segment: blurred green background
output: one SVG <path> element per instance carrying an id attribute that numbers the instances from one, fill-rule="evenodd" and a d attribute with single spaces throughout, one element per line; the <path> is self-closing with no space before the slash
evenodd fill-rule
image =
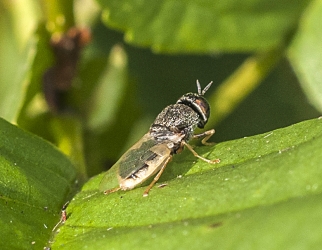
<path id="1" fill-rule="evenodd" d="M 211 140 L 218 142 L 249 136 L 286 126 L 321 115 L 322 109 L 322 48 L 320 44 L 322 32 L 319 26 L 322 20 L 322 1 L 297 0 L 215 1 L 125 1 L 115 0 L 43 1 L 23 0 L 17 1 L 1 0 L 0 5 L 0 116 L 9 121 L 56 144 L 63 152 L 70 156 L 85 178 L 97 174 L 110 167 L 126 149 L 146 132 L 156 116 L 164 107 L 175 102 L 183 94 L 196 91 L 196 79 L 204 86 L 212 80 L 213 85 L 206 95 L 212 107 L 211 119 L 206 128 L 216 128 L 216 133 Z M 58 59 L 53 44 L 67 34 L 72 27 L 91 33 L 91 39 L 76 49 L 80 56 L 73 60 L 77 68 L 63 91 L 63 101 L 58 99 L 58 110 L 47 104 L 45 94 L 56 95 L 57 87 L 44 94 L 44 86 L 52 86 L 60 72 L 51 75 L 50 83 L 44 83 L 44 73 L 67 58 L 63 56 Z M 63 69 L 70 65 L 68 59 Z"/>

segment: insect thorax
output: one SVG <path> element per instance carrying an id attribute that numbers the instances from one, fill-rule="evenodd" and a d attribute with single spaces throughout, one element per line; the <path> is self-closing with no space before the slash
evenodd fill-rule
<path id="1" fill-rule="evenodd" d="M 168 106 L 159 114 L 150 128 L 150 134 L 159 142 L 168 141 L 174 143 L 174 152 L 180 147 L 182 140 L 188 141 L 192 135 L 195 128 L 196 128 L 199 121 L 199 117 L 195 111 L 186 105 L 180 104 L 174 104 Z"/>

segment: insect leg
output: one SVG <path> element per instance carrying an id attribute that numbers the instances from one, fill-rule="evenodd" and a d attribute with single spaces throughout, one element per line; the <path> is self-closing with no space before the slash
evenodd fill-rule
<path id="1" fill-rule="evenodd" d="M 200 134 L 193 135 L 192 138 L 194 139 L 198 139 L 204 137 L 201 142 L 204 145 L 213 145 L 213 143 L 211 143 L 207 142 L 210 137 L 215 133 L 215 130 L 213 129 L 206 131 Z"/>
<path id="2" fill-rule="evenodd" d="M 172 158 L 172 155 L 170 155 L 163 163 L 163 164 L 160 170 L 154 178 L 152 182 L 150 184 L 146 189 L 143 194 L 143 198 L 144 197 L 148 196 L 148 194 L 150 190 L 155 184 L 158 180 L 162 174 L 165 168 L 169 162 Z"/>
<path id="3" fill-rule="evenodd" d="M 118 187 L 108 190 L 104 191 L 104 194 L 108 194 L 113 193 L 121 189 L 120 187 Z"/>
<path id="4" fill-rule="evenodd" d="M 184 141 L 182 142 L 184 146 L 185 146 L 191 151 L 194 156 L 206 162 L 211 164 L 215 164 L 220 162 L 220 159 L 216 159 L 212 160 L 207 159 L 199 155 L 198 154 L 192 147 L 192 146 L 188 144 Z"/>

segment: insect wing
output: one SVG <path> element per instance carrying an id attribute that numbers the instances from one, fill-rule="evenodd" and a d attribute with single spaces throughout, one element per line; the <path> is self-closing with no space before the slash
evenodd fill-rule
<path id="1" fill-rule="evenodd" d="M 150 149 L 155 146 L 157 145 L 157 141 L 153 139 L 150 135 L 151 134 L 147 134 L 144 136 L 124 154 L 122 156 L 119 161 L 119 175 L 121 179 L 126 179 L 139 170 L 144 166 L 146 162 L 154 158 L 154 153 Z"/>
<path id="2" fill-rule="evenodd" d="M 125 179 L 120 176 L 119 177 L 120 186 L 122 190 L 126 190 L 131 189 L 138 185 L 142 183 L 149 178 L 157 173 L 166 162 L 172 157 L 171 152 L 166 143 L 161 143 L 163 144 L 158 144 L 152 147 L 147 149 L 140 159 L 138 159 L 133 167 L 136 170 L 129 177 Z"/>
<path id="3" fill-rule="evenodd" d="M 111 189 L 117 187 L 121 181 L 121 180 L 125 179 L 138 170 L 144 165 L 144 161 L 148 159 L 150 154 L 149 149 L 158 143 L 151 137 L 149 133 L 146 133 L 142 138 L 123 154 L 120 158 L 105 174 L 99 185 L 99 190 L 103 191 Z"/>

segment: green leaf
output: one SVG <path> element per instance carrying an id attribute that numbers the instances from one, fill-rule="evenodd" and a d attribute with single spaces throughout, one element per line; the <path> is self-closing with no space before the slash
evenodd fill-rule
<path id="1" fill-rule="evenodd" d="M 25 132 L 1 119 L 0 120 L 0 204 L 1 209 L 0 218 L 1 236 L 0 249 L 31 249 L 33 244 L 36 249 L 42 249 L 46 245 L 52 234 L 51 230 L 60 218 L 60 210 L 63 204 L 72 190 L 76 176 L 75 170 L 68 159 L 50 144 L 35 136 Z"/>
<path id="2" fill-rule="evenodd" d="M 321 49 L 322 31 L 319 24 L 322 22 L 322 1 L 314 1 L 312 3 L 303 16 L 300 25 L 299 30 L 290 49 L 289 57 L 297 75 L 299 77 L 301 85 L 307 96 L 316 109 L 322 112 L 322 70 L 321 72 L 322 64 L 322 47 Z"/>
<path id="3" fill-rule="evenodd" d="M 52 249 L 186 249 L 209 249 L 215 246 L 219 249 L 259 249 L 262 245 L 267 249 L 317 249 L 322 243 L 320 228 L 322 217 L 321 208 L 322 202 L 322 166 L 321 159 L 322 137 L 322 119 L 314 119 L 256 136 L 220 143 L 212 147 L 200 147 L 195 150 L 209 159 L 221 158 L 221 163 L 216 165 L 207 164 L 198 160 L 187 150 L 174 158 L 157 184 L 146 198 L 142 197 L 144 186 L 127 192 L 121 191 L 107 195 L 97 191 L 103 174 L 90 180 L 73 200 L 67 210 L 68 218 L 55 239 Z M 158 188 L 159 183 L 167 183 L 166 187 Z"/>
<path id="4" fill-rule="evenodd" d="M 303 10 L 310 1 L 275 0 L 271 1 L 261 0 L 246 0 L 242 1 L 234 0 L 221 0 L 215 1 L 209 0 L 197 1 L 193 0 L 185 1 L 177 1 L 163 0 L 159 1 L 137 0 L 115 0 L 107 1 L 97 0 L 104 9 L 103 19 L 108 26 L 124 31 L 126 41 L 139 46 L 150 46 L 154 51 L 179 52 L 200 52 L 204 53 L 217 51 L 226 52 L 239 51 L 237 52 L 263 51 L 280 45 L 297 23 L 298 18 Z"/>
<path id="5" fill-rule="evenodd" d="M 25 94 L 25 88 L 30 76 L 30 71 L 35 53 L 36 40 L 34 36 L 34 32 L 38 16 L 37 9 L 33 1 L 27 1 L 5 1 L 0 3 L 0 56 L 1 60 L 0 75 L 0 117 L 10 121 L 15 121 L 23 102 Z"/>
<path id="6" fill-rule="evenodd" d="M 109 126 L 112 121 L 115 120 L 116 113 L 122 96 L 123 95 L 126 81 L 127 57 L 125 52 L 121 46 L 115 46 L 111 51 L 109 58 L 109 63 L 104 71 L 97 85 L 92 98 L 93 99 L 92 104 L 88 113 L 88 125 L 89 129 L 100 131 L 104 127 Z"/>

